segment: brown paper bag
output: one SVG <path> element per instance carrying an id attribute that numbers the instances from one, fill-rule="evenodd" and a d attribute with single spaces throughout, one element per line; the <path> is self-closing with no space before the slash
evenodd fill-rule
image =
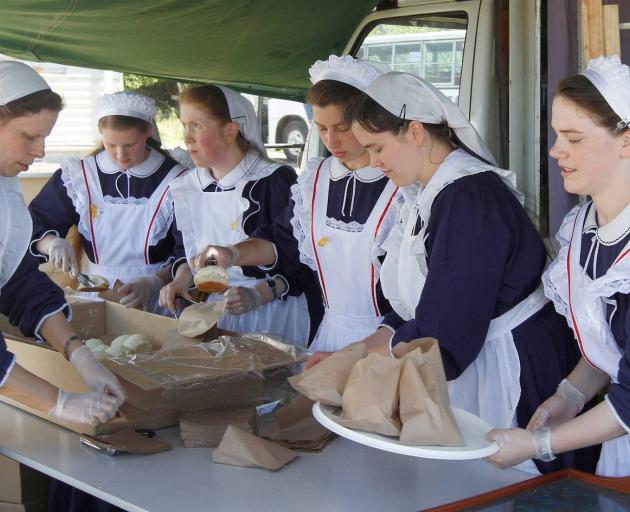
<path id="1" fill-rule="evenodd" d="M 330 431 L 324 427 L 313 417 L 312 412 L 313 401 L 303 396 L 299 396 L 298 398 L 285 406 L 277 409 L 272 413 L 274 421 L 267 425 L 261 429 L 259 424 L 259 430 L 258 434 L 263 437 L 274 441 L 308 445 L 314 444 L 326 437 L 330 436 Z"/>
<path id="2" fill-rule="evenodd" d="M 220 444 L 213 454 L 213 462 L 218 463 L 246 467 L 260 467 L 272 470 L 280 469 L 298 456 L 291 450 L 242 431 L 230 424 Z"/>
<path id="3" fill-rule="evenodd" d="M 340 351 L 336 352 L 301 374 L 290 378 L 289 382 L 297 391 L 314 401 L 319 401 L 325 404 L 337 406 L 342 406 L 342 396 L 349 375 L 355 363 L 367 355 L 367 350 L 364 343 L 358 342 L 346 347 Z"/>
<path id="4" fill-rule="evenodd" d="M 445 376 L 438 343 L 435 339 L 429 338 L 410 343 L 407 347 L 412 346 L 416 348 L 402 356 L 403 366 L 399 383 L 401 431 L 400 438 L 401 443 L 410 445 L 441 446 L 464 446 L 464 442 L 451 410 Z"/>
<path id="5" fill-rule="evenodd" d="M 250 433 L 253 432 L 256 418 L 256 412 L 254 407 L 247 407 L 249 408 L 230 410 L 208 410 L 193 412 L 185 412 L 179 417 L 180 435 L 185 447 L 189 448 L 198 447 L 214 447 L 218 446 L 229 425 L 233 425 L 242 430 Z"/>
<path id="6" fill-rule="evenodd" d="M 216 302 L 194 304 L 185 308 L 179 317 L 177 324 L 179 333 L 184 336 L 189 337 L 193 337 L 198 336 L 212 329 L 216 324 L 219 318 L 225 310 L 225 301 L 218 301 Z"/>
<path id="7" fill-rule="evenodd" d="M 348 379 L 343 395 L 343 411 L 339 423 L 345 427 L 392 436 L 400 435 L 400 421 L 398 417 L 398 385 L 402 363 L 399 359 L 377 354 L 371 354 L 355 364 Z"/>

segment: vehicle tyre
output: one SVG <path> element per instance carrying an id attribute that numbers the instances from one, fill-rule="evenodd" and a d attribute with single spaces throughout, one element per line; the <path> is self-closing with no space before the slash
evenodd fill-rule
<path id="1" fill-rule="evenodd" d="M 304 144 L 308 133 L 308 128 L 305 123 L 299 120 L 292 120 L 284 128 L 282 132 L 282 140 L 284 143 L 297 144 Z M 297 148 L 293 148 L 289 149 L 283 149 L 288 161 L 293 163 L 297 162 L 299 156 L 302 150 Z"/>

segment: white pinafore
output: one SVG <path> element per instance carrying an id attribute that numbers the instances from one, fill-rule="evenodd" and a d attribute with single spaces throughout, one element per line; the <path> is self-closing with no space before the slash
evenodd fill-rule
<path id="1" fill-rule="evenodd" d="M 327 217 L 328 196 L 330 181 L 341 179 L 350 174 L 348 185 L 353 184 L 352 200 L 348 207 L 350 212 L 354 204 L 354 188 L 357 180 L 368 183 L 386 179 L 379 169 L 367 167 L 354 171 L 348 169 L 336 159 L 331 157 L 320 162 L 316 170 L 310 198 L 310 231 L 306 242 L 313 257 L 324 300 L 325 313 L 310 351 L 336 351 L 373 333 L 381 323 L 382 317 L 377 301 L 376 287 L 378 280 L 380 263 L 375 254 L 375 246 L 378 240 L 384 239 L 388 224 L 385 220 L 391 210 L 395 209 L 395 199 L 398 189 L 390 180 L 383 190 L 365 224 L 347 223 Z"/>
<path id="2" fill-rule="evenodd" d="M 592 279 L 580 264 L 582 237 L 582 230 L 590 203 L 577 207 L 568 214 L 558 234 L 561 246 L 558 256 L 553 262 L 544 276 L 545 292 L 553 301 L 557 311 L 566 316 L 569 324 L 572 328 L 584 358 L 595 368 L 607 374 L 613 382 L 617 383 L 620 359 L 623 356 L 614 338 L 606 316 L 606 299 L 617 293 L 630 293 L 630 243 L 626 245 L 613 264 L 603 276 Z M 604 443 L 596 471 L 598 475 L 613 477 L 630 475 L 630 435 L 626 435 Z M 608 405 L 616 416 L 614 409 L 607 398 Z"/>
<path id="3" fill-rule="evenodd" d="M 252 197 L 246 199 L 242 195 L 246 183 L 267 177 L 282 165 L 262 158 L 256 151 L 250 150 L 236 168 L 218 182 L 228 190 L 212 193 L 203 191 L 213 179 L 208 169 L 196 168 L 186 175 L 172 183 L 171 190 L 178 227 L 182 233 L 187 259 L 196 256 L 208 245 L 233 245 L 248 238 L 242 227 L 246 220 L 243 216 L 253 202 L 260 207 Z M 219 320 L 218 327 L 242 333 L 263 332 L 279 336 L 292 343 L 307 345 L 310 325 L 308 310 L 304 294 L 297 296 L 287 296 L 282 300 L 275 300 L 243 315 L 233 315 L 226 312 Z M 263 280 L 244 275 L 240 267 L 233 267 L 228 270 L 229 286 L 254 286 Z M 222 295 L 213 293 L 208 300 L 222 300 Z"/>
<path id="4" fill-rule="evenodd" d="M 432 204 L 439 192 L 447 186 L 460 178 L 483 172 L 495 172 L 515 195 L 521 199 L 517 190 L 513 173 L 486 164 L 460 150 L 456 150 L 448 156 L 425 187 L 416 190 L 412 188 L 403 191 L 406 202 L 401 211 L 401 220 L 384 245 L 387 254 L 381 270 L 381 280 L 384 293 L 397 313 L 406 321 L 414 318 L 428 272 L 425 243 Z M 476 359 L 457 379 L 447 382 L 451 404 L 479 416 L 495 428 L 508 428 L 516 426 L 516 409 L 521 395 L 520 380 L 520 362 L 512 334 L 513 330 L 537 312 L 548 302 L 541 287 L 514 307 L 500 316 L 491 320 L 483 347 Z M 539 473 L 530 459 L 517 467 L 530 472 Z M 418 217 L 422 218 L 422 226 L 419 233 L 413 235 Z"/>
<path id="5" fill-rule="evenodd" d="M 118 280 L 124 283 L 134 278 L 155 273 L 164 262 L 150 263 L 149 248 L 165 237 L 171 226 L 173 215 L 173 207 L 167 194 L 170 181 L 185 172 L 184 166 L 175 165 L 157 187 L 149 198 L 113 197 L 104 195 L 99 181 L 99 169 L 108 174 L 120 172 L 105 151 L 93 157 L 81 160 L 72 158 L 62 165 L 62 179 L 80 217 L 78 228 L 83 237 L 90 241 L 95 261 L 88 264 L 85 272 L 106 277 L 112 286 Z M 166 157 L 152 148 L 149 155 L 141 165 L 123 172 L 131 173 L 131 176 L 148 177 L 161 166 Z M 149 311 L 158 311 L 157 296 L 150 301 Z"/>

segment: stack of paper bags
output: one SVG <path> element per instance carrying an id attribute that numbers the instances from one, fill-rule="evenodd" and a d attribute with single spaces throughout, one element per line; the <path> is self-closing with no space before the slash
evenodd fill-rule
<path id="1" fill-rule="evenodd" d="M 230 424 L 220 444 L 213 454 L 213 462 L 243 467 L 253 467 L 277 470 L 284 466 L 298 456 L 289 449 L 241 430 Z"/>
<path id="2" fill-rule="evenodd" d="M 185 412 L 179 417 L 180 435 L 185 447 L 189 448 L 204 447 L 217 447 L 220 443 L 229 425 L 233 425 L 245 432 L 253 432 L 255 423 L 255 410 L 252 406 L 251 408 L 231 410 L 209 410 L 194 412 Z"/>
<path id="3" fill-rule="evenodd" d="M 299 376 L 289 379 L 292 385 L 310 399 L 342 407 L 338 423 L 349 428 L 391 436 L 399 436 L 400 443 L 421 446 L 464 446 L 464 442 L 451 410 L 443 366 L 437 340 L 430 338 L 423 338 L 412 342 L 399 344 L 394 348 L 393 357 L 367 353 L 363 343 L 355 343 L 325 359 Z"/>
<path id="4" fill-rule="evenodd" d="M 291 449 L 301 451 L 315 452 L 320 451 L 334 439 L 335 435 L 316 421 L 312 414 L 312 407 L 314 402 L 303 396 L 299 397 L 287 405 L 279 408 L 269 415 L 270 417 L 267 422 L 258 422 L 258 432 L 259 436 Z"/>

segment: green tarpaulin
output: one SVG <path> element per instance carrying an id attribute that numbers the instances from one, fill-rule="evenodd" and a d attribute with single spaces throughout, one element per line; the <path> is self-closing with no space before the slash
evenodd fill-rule
<path id="1" fill-rule="evenodd" d="M 314 60 L 341 53 L 358 22 L 375 7 L 377 0 L 67 0 L 0 0 L 0 52 L 20 59 L 52 62 L 101 69 L 105 69 L 192 81 L 220 83 L 256 93 L 292 98 L 300 97 L 309 84 L 307 70 Z"/>

